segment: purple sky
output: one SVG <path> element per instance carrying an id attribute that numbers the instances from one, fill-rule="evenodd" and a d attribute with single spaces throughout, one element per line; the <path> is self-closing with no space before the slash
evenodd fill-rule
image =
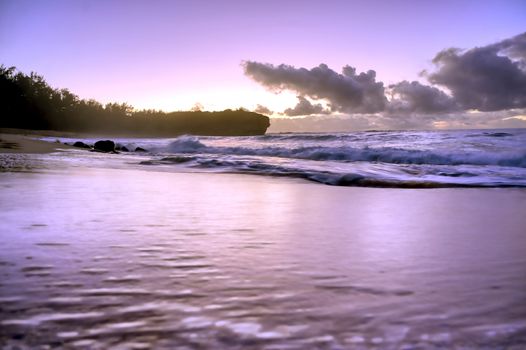
<path id="1" fill-rule="evenodd" d="M 418 72 L 431 67 L 431 60 L 440 50 L 450 47 L 469 48 L 486 45 L 520 34 L 526 27 L 526 4 L 525 0 L 511 1 L 447 1 L 326 1 L 248 1 L 244 0 L 218 1 L 191 0 L 187 1 L 70 1 L 0 0 L 0 63 L 9 66 L 14 65 L 23 72 L 38 71 L 53 87 L 66 87 L 83 98 L 94 98 L 102 102 L 112 101 L 127 102 L 139 108 L 186 109 L 198 101 L 208 109 L 236 108 L 240 106 L 252 109 L 259 103 L 279 112 L 296 104 L 295 94 L 285 92 L 279 95 L 273 94 L 244 74 L 241 62 L 247 60 L 277 65 L 282 63 L 309 69 L 323 63 L 337 71 L 347 64 L 356 67 L 358 72 L 374 69 L 378 79 L 387 85 L 398 81 L 419 79 Z"/>

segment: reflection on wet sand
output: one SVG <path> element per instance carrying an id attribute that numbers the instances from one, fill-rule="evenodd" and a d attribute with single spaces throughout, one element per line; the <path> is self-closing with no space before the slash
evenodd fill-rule
<path id="1" fill-rule="evenodd" d="M 0 205 L 0 276 L 0 344 L 4 347 L 124 348 L 129 349 L 165 348 L 260 348 L 271 349 L 342 348 L 387 349 L 500 348 L 521 349 L 526 345 L 526 261 L 524 257 L 526 192 L 519 189 L 482 189 L 398 190 L 325 187 L 307 183 L 232 175 L 180 174 L 100 169 L 67 174 L 0 174 L 6 185 Z"/>

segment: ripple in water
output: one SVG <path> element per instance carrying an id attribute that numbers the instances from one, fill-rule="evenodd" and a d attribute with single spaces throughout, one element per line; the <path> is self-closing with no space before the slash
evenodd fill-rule
<path id="1" fill-rule="evenodd" d="M 412 191 L 328 188 L 310 184 L 237 178 L 221 183 L 223 177 L 205 177 L 187 192 L 189 175 L 133 172 L 125 183 L 130 200 L 112 199 L 113 189 L 123 184 L 127 174 L 94 170 L 82 178 L 53 175 L 41 182 L 39 197 L 56 199 L 57 192 L 66 197 L 55 201 L 57 208 L 42 207 L 29 192 L 25 181 L 4 189 L 10 206 L 26 195 L 15 211 L 0 201 L 0 222 L 18 222 L 1 231 L 2 256 L 0 263 L 0 348 L 68 348 L 243 349 L 522 349 L 526 347 L 526 326 L 524 237 L 524 194 L 516 189 Z M 84 184 L 96 184 L 98 191 L 86 190 Z M 28 206 L 35 203 L 30 211 L 39 218 L 27 218 Z M 166 207 L 146 210 L 153 203 L 161 203 Z M 47 223 L 25 231 L 33 223 Z M 109 201 L 99 207 L 101 195 Z M 163 191 L 148 191 L 162 184 Z M 95 206 L 88 211 L 81 211 L 86 205 Z M 122 229 L 133 226 L 133 233 Z M 41 218 L 53 217 L 52 223 Z"/>

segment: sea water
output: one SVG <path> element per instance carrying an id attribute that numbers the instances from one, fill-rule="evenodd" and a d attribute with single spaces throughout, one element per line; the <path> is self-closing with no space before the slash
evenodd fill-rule
<path id="1" fill-rule="evenodd" d="M 296 177 L 331 185 L 352 186 L 407 187 L 473 186 L 478 187 L 526 186 L 526 129 L 502 130 L 408 131 L 377 131 L 329 134 L 303 133 L 275 134 L 244 137 L 228 137 L 182 136 L 171 139 L 115 139 L 118 144 L 133 150 L 138 146 L 148 150 L 149 159 L 141 161 L 142 166 L 172 166 L 194 171 L 231 172 L 278 176 Z M 94 143 L 97 139 L 83 139 L 89 143 Z M 76 140 L 61 139 L 65 142 L 72 142 Z"/>
<path id="2" fill-rule="evenodd" d="M 394 133 L 392 142 L 374 143 L 389 134 L 367 133 L 333 135 L 287 134 L 240 138 L 182 137 L 174 139 L 121 139 L 127 146 L 140 145 L 150 152 L 109 154 L 75 150 L 44 155 L 1 155 L 0 192 L 0 346 L 4 348 L 169 349 L 220 348 L 285 349 L 524 349 L 526 342 L 526 192 L 519 183 L 505 182 L 514 177 L 523 182 L 521 157 L 522 131 L 464 131 L 433 134 L 425 141 L 423 132 Z M 364 183 L 329 186 L 302 175 L 320 166 L 316 174 L 340 176 L 353 172 L 334 170 L 331 162 L 351 167 L 357 163 L 372 176 L 388 177 L 398 168 L 433 169 L 451 166 L 450 171 L 463 172 L 466 166 L 478 174 L 468 189 L 451 182 L 468 176 L 436 175 L 429 186 L 429 177 L 421 173 L 409 174 L 411 185 L 427 183 L 416 188 L 356 188 Z M 366 154 L 375 149 L 394 150 L 408 158 L 373 160 L 316 160 L 305 157 L 309 149 L 361 150 Z M 231 172 L 269 175 L 268 167 L 293 168 L 298 171 L 278 174 L 291 178 L 226 174 Z M 362 136 L 362 143 L 337 140 Z M 446 164 L 444 159 L 462 159 L 464 163 Z M 217 160 L 213 166 L 199 165 L 207 160 Z M 388 183 L 390 187 L 401 187 L 397 179 Z M 447 141 L 447 134 L 464 136 Z M 487 178 L 501 179 L 490 186 Z M 176 163 L 176 157 L 191 160 Z M 436 178 L 446 180 L 435 186 Z"/>

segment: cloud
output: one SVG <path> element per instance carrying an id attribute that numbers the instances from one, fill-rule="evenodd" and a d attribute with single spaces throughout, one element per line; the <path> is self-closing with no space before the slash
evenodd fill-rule
<path id="1" fill-rule="evenodd" d="M 284 64 L 276 65 L 251 61 L 242 62 L 245 75 L 267 88 L 278 92 L 288 90 L 297 93 L 299 102 L 296 106 L 285 110 L 284 114 L 288 116 L 318 115 L 323 113 L 342 114 L 352 118 L 345 121 L 340 120 L 332 121 L 333 125 L 342 125 L 346 123 L 356 123 L 363 127 L 368 126 L 390 128 L 423 128 L 447 125 L 459 127 L 500 126 L 524 124 L 524 120 L 516 118 L 502 119 L 510 116 L 505 111 L 518 111 L 526 109 L 526 33 L 488 45 L 464 50 L 456 48 L 450 48 L 440 51 L 433 59 L 435 69 L 422 75 L 429 83 L 403 81 L 386 87 L 382 81 L 377 81 L 375 70 L 359 73 L 349 65 L 343 67 L 340 74 L 325 64 L 309 69 Z M 470 114 L 472 110 L 486 113 Z M 322 105 L 314 101 L 324 101 Z M 327 105 L 329 110 L 324 109 L 323 105 Z M 309 119 L 311 125 L 316 124 Z"/>
<path id="2" fill-rule="evenodd" d="M 287 116 L 304 116 L 316 114 L 328 114 L 330 111 L 325 110 L 321 104 L 313 104 L 303 96 L 297 96 L 298 100 L 298 104 L 293 108 L 288 108 L 282 113 Z"/>
<path id="3" fill-rule="evenodd" d="M 268 108 L 267 107 L 260 104 L 258 104 L 255 109 L 254 112 L 266 115 L 270 115 L 274 113 Z"/>
<path id="4" fill-rule="evenodd" d="M 402 82 L 389 86 L 392 98 L 388 106 L 389 112 L 398 112 L 421 113 L 425 114 L 430 113 L 439 113 L 450 112 L 460 109 L 454 99 L 435 87 L 424 85 L 415 81 L 411 82 L 403 81 Z"/>
<path id="5" fill-rule="evenodd" d="M 495 111 L 507 109 L 526 107 L 526 73 L 525 69 L 526 53 L 526 32 L 512 38 L 487 46 L 474 48 L 466 51 L 454 48 L 447 49 L 440 52 L 433 58 L 433 63 L 437 66 L 437 70 L 428 75 L 428 79 L 431 83 L 447 88 L 451 93 L 454 100 L 464 109 L 475 109 L 483 111 Z"/>
<path id="6" fill-rule="evenodd" d="M 504 40 L 496 44 L 502 52 L 503 52 L 512 59 L 517 60 L 521 63 L 523 68 L 526 62 L 526 32 L 516 36 L 509 39 Z"/>
<path id="7" fill-rule="evenodd" d="M 328 100 L 331 111 L 336 112 L 361 113 L 372 113 L 384 110 L 387 100 L 384 93 L 384 87 L 382 82 L 376 82 L 376 72 L 371 70 L 365 73 L 356 74 L 355 68 L 348 66 L 343 67 L 342 73 L 337 73 L 324 64 L 318 66 L 311 69 L 299 68 L 283 64 L 277 66 L 267 63 L 262 63 L 251 61 L 244 61 L 243 66 L 246 75 L 268 88 L 276 91 L 291 90 L 302 96 L 306 96 L 316 100 Z"/>

